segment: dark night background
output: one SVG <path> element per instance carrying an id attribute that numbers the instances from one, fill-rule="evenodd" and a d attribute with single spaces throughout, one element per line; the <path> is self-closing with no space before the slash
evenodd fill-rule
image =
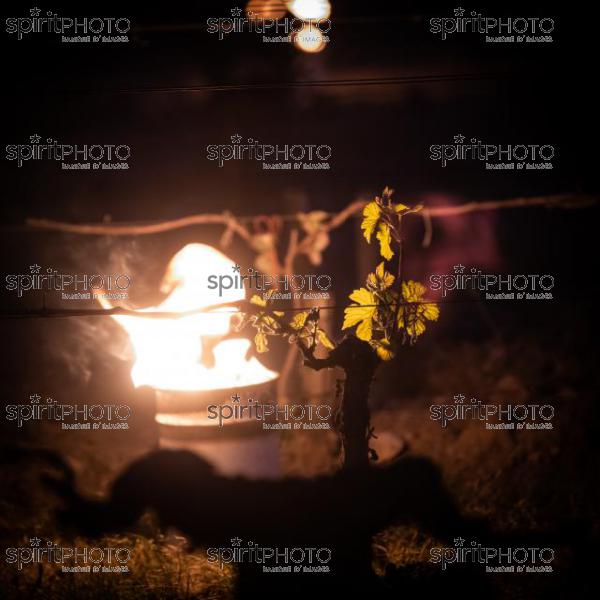
<path id="1" fill-rule="evenodd" d="M 389 184 L 400 202 L 436 205 L 559 194 L 597 194 L 597 42 L 587 5 L 509 2 L 463 5 L 486 15 L 543 15 L 556 20 L 551 44 L 487 44 L 477 34 L 454 34 L 444 41 L 429 32 L 429 17 L 450 16 L 457 3 L 432 3 L 332 0 L 332 41 L 322 53 L 305 54 L 288 44 L 264 44 L 258 35 L 233 33 L 221 40 L 205 31 L 206 18 L 227 16 L 236 3 L 214 2 L 36 4 L 61 15 L 119 15 L 132 19 L 129 44 L 61 44 L 57 35 L 31 34 L 19 42 L 2 31 L 4 112 L 1 145 L 24 144 L 33 133 L 65 143 L 130 145 L 129 171 L 68 172 L 52 161 L 0 162 L 3 191 L 0 222 L 2 274 L 26 273 L 33 262 L 64 271 L 124 270 L 133 274 L 132 301 L 142 307 L 157 300 L 157 285 L 171 256 L 187 242 L 217 243 L 222 229 L 197 226 L 158 235 L 112 238 L 36 231 L 24 225 L 32 217 L 74 222 L 160 221 L 197 213 L 230 211 L 238 216 L 316 210 L 338 211 L 357 198 L 369 198 Z M 414 449 L 431 455 L 449 475 L 464 506 L 516 527 L 540 527 L 571 516 L 597 537 L 598 463 L 591 444 L 598 432 L 596 336 L 597 206 L 574 210 L 532 208 L 496 211 L 434 221 L 432 246 L 422 249 L 423 222 L 414 218 L 406 235 L 405 274 L 425 281 L 431 272 L 448 272 L 458 263 L 500 273 L 551 273 L 556 280 L 553 302 L 459 303 L 444 306 L 439 323 L 393 367 L 384 367 L 374 390 L 375 425 L 398 424 Z M 117 356 L 124 336 L 112 322 L 2 318 L 3 359 L 1 364 L 3 404 L 24 402 L 34 391 L 68 400 L 117 398 L 125 402 L 135 394 L 128 377 L 130 364 Z M 504 393 L 504 384 L 529 398 L 554 403 L 560 416 L 557 432 L 516 451 L 484 436 L 459 440 L 456 431 L 415 434 L 423 407 L 459 392 L 485 398 Z M 325 143 L 333 148 L 330 171 L 263 171 L 257 161 L 230 161 L 221 168 L 206 158 L 206 145 L 226 143 L 235 133 L 275 144 Z M 551 144 L 556 148 L 552 171 L 487 171 L 479 161 L 455 161 L 444 168 L 429 158 L 429 145 L 449 143 L 457 133 L 495 144 Z M 334 231 L 320 270 L 333 274 L 336 299 L 341 302 L 364 278 L 362 246 L 355 222 Z M 168 91 L 176 87 L 461 74 L 487 74 L 480 79 L 397 85 L 305 87 L 211 91 Z M 42 308 L 42 297 L 32 293 L 20 299 L 1 286 L 0 309 L 8 311 Z M 2 520 L 3 537 L 26 531 L 34 500 L 26 500 L 21 511 Z M 556 584 L 540 581 L 517 591 L 500 586 L 500 597 L 538 598 Z M 3 420 L 3 438 L 9 443 L 38 442 L 35 429 L 18 432 Z M 569 586 L 582 583 L 592 566 L 568 564 Z M 3 18 L 29 15 L 29 4 L 2 3 Z M 249 267 L 252 255 L 239 239 L 227 254 Z M 466 483 L 468 467 L 453 471 L 472 454 L 480 485 Z M 83 457 L 77 468 L 88 476 L 81 488 L 97 491 Z M 506 514 L 524 498 L 527 509 L 513 518 Z M 491 456 L 510 455 L 515 472 Z M 58 298 L 47 297 L 47 306 L 71 308 Z M 112 475 L 110 468 L 98 476 L 103 486 Z M 278 368 L 278 356 L 273 352 L 265 360 Z M 498 472 L 498 481 L 485 479 L 490 472 Z M 399 406 L 407 412 L 390 415 Z"/>

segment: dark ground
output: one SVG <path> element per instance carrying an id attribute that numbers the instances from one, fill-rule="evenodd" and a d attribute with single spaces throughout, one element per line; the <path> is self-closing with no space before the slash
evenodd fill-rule
<path id="1" fill-rule="evenodd" d="M 500 540 L 520 539 L 522 535 L 537 535 L 556 551 L 555 572 L 524 577 L 517 574 L 489 575 L 483 579 L 475 568 L 469 574 L 474 598 L 484 590 L 489 597 L 510 598 L 568 597 L 567 590 L 579 589 L 578 598 L 591 594 L 591 550 L 598 537 L 598 460 L 590 451 L 597 431 L 597 414 L 592 357 L 578 353 L 579 339 L 570 344 L 540 347 L 536 340 L 523 336 L 518 339 L 455 343 L 448 341 L 435 348 L 408 349 L 401 367 L 382 369 L 375 387 L 374 404 L 373 422 L 378 439 L 374 442 L 383 460 L 401 444 L 407 457 L 425 456 L 440 468 L 444 483 L 464 516 L 485 520 Z M 4 567 L 2 578 L 10 597 L 44 598 L 75 594 L 80 597 L 208 598 L 230 597 L 236 576 L 230 569 L 223 572 L 208 563 L 201 549 L 187 553 L 185 538 L 173 531 L 162 532 L 149 514 L 137 526 L 135 535 L 108 537 L 135 546 L 131 576 L 101 576 L 92 585 L 85 575 L 65 576 L 47 565 L 39 571 L 27 566 L 18 576 L 13 569 Z M 437 566 L 428 562 L 429 548 L 441 542 L 425 528 L 407 521 L 400 509 L 398 526 L 386 527 L 373 538 L 374 568 L 386 586 L 396 593 L 464 589 L 464 572 L 455 566 L 441 575 Z M 109 482 L 152 443 L 150 434 L 133 436 L 122 432 L 106 432 L 97 440 L 83 432 L 60 432 L 53 426 L 38 430 L 22 448 L 52 448 L 65 458 L 76 475 L 76 488 L 87 497 L 103 498 Z M 39 484 L 40 473 L 57 471 L 45 458 L 34 455 L 15 460 L 14 450 L 3 454 L 14 459 L 2 465 L 3 486 L 2 537 L 4 545 L 15 545 L 37 532 L 55 540 L 69 540 L 55 520 L 55 511 L 62 503 Z M 490 399 L 489 403 L 550 403 L 556 408 L 553 431 L 487 431 L 478 421 L 454 422 L 445 429 L 429 418 L 429 404 L 449 402 L 447 389 Z M 287 476 L 309 477 L 334 474 L 340 464 L 334 432 L 286 433 L 282 447 L 283 468 Z M 341 518 L 340 509 L 329 505 L 325 495 L 311 509 L 332 519 Z M 421 495 L 423 502 L 428 492 L 417 477 L 414 483 L 400 479 L 397 485 L 407 486 L 406 496 Z M 420 394 L 401 394 L 404 372 L 415 374 L 409 387 L 420 388 Z"/>

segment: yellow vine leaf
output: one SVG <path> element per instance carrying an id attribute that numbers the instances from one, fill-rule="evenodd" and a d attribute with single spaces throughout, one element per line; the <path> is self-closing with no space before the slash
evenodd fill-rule
<path id="1" fill-rule="evenodd" d="M 262 332 L 258 332 L 255 336 L 254 340 L 256 348 L 259 353 L 264 353 L 268 351 L 268 346 L 267 335 Z"/>
<path id="2" fill-rule="evenodd" d="M 309 313 L 308 311 L 303 311 L 296 314 L 290 323 L 290 327 L 296 330 L 301 330 L 304 326 Z"/>
<path id="3" fill-rule="evenodd" d="M 371 340 L 373 332 L 373 322 L 372 318 L 368 318 L 363 320 L 356 329 L 356 336 L 360 339 L 366 341 Z"/>
<path id="4" fill-rule="evenodd" d="M 342 329 L 346 329 L 355 325 L 360 324 L 357 330 L 357 336 L 361 339 L 369 340 L 372 335 L 372 322 L 375 314 L 377 301 L 374 294 L 365 288 L 359 288 L 348 297 L 356 303 L 346 308 L 344 321 Z"/>
<path id="5" fill-rule="evenodd" d="M 382 261 L 377 267 L 374 273 L 369 273 L 367 277 L 367 283 L 370 288 L 383 291 L 391 287 L 395 279 L 394 276 L 385 270 L 385 263 Z"/>
<path id="6" fill-rule="evenodd" d="M 354 304 L 346 308 L 344 321 L 342 329 L 347 329 L 359 323 L 365 319 L 372 319 L 376 308 L 364 307 Z"/>
<path id="7" fill-rule="evenodd" d="M 377 341 L 374 345 L 376 349 L 377 354 L 381 360 L 386 361 L 390 360 L 395 356 L 391 348 L 391 345 L 388 339 L 384 338 L 384 339 Z"/>
<path id="8" fill-rule="evenodd" d="M 423 310 L 423 316 L 428 320 L 435 321 L 439 318 L 440 310 L 438 305 L 434 303 L 428 303 L 420 306 Z"/>
<path id="9" fill-rule="evenodd" d="M 381 288 L 383 291 L 391 287 L 395 280 L 395 277 L 386 271 L 385 270 L 384 262 L 382 261 L 376 269 L 376 274 L 380 282 Z"/>
<path id="10" fill-rule="evenodd" d="M 254 294 L 250 300 L 250 303 L 259 306 L 266 307 L 266 301 L 258 295 Z"/>
<path id="11" fill-rule="evenodd" d="M 419 282 L 417 282 L 410 280 L 402 283 L 402 293 L 403 297 L 406 302 L 419 302 L 426 291 L 425 286 Z"/>
<path id="12" fill-rule="evenodd" d="M 269 315 L 262 312 L 256 322 L 256 323 L 265 327 L 268 328 L 269 331 L 274 332 L 279 329 L 279 325 L 276 319 Z M 274 312 L 278 317 L 281 313 L 278 315 Z"/>
<path id="13" fill-rule="evenodd" d="M 361 226 L 364 236 L 368 243 L 370 243 L 373 232 L 374 232 L 381 215 L 381 209 L 377 202 L 373 201 L 365 206 L 363 210 L 363 220 Z"/>
<path id="14" fill-rule="evenodd" d="M 416 304 L 401 306 L 398 312 L 398 318 L 397 322 L 398 328 L 405 328 L 408 335 L 415 338 L 423 334 L 426 329 L 426 321 L 436 321 L 440 313 L 438 304 L 432 303 L 421 303 L 426 290 L 425 286 L 418 282 L 412 281 L 402 283 L 402 291 L 403 301 Z"/>
<path id="15" fill-rule="evenodd" d="M 391 234 L 389 226 L 385 223 L 379 223 L 378 231 L 376 236 L 379 241 L 380 245 L 380 254 L 384 259 L 389 260 L 393 257 L 394 253 L 391 247 Z"/>
<path id="16" fill-rule="evenodd" d="M 354 290 L 352 294 L 350 294 L 349 298 L 358 304 L 363 305 L 369 305 L 375 303 L 375 298 L 373 294 L 364 288 L 360 287 L 358 290 Z"/>
<path id="17" fill-rule="evenodd" d="M 335 348 L 334 344 L 330 339 L 324 330 L 323 330 L 319 328 L 317 330 L 317 338 L 320 343 L 325 347 L 330 350 Z"/>

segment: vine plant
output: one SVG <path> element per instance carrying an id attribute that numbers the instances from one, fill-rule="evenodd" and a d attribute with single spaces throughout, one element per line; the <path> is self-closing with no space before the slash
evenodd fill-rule
<path id="1" fill-rule="evenodd" d="M 402 345 L 414 343 L 426 330 L 427 321 L 436 321 L 440 315 L 438 305 L 423 298 L 427 288 L 417 281 L 402 281 L 402 220 L 404 216 L 422 210 L 422 205 L 410 206 L 392 202 L 393 189 L 386 187 L 381 196 L 376 197 L 364 207 L 361 228 L 366 241 L 370 244 L 374 236 L 378 242 L 380 254 L 383 259 L 367 277 L 364 285 L 350 294 L 351 304 L 345 308 L 342 330 L 352 330 L 336 345 L 319 325 L 319 308 L 297 312 L 289 322 L 284 313 L 276 308 L 269 292 L 262 297 L 256 295 L 246 304 L 238 324 L 238 330 L 250 325 L 255 329 L 254 340 L 257 352 L 267 352 L 269 336 L 279 336 L 298 346 L 303 356 L 305 366 L 316 370 L 339 367 L 346 373 L 338 424 L 344 451 L 344 469 L 364 469 L 369 467 L 369 456 L 376 458 L 376 454 L 369 447 L 369 440 L 372 435 L 368 402 L 370 388 L 376 371 L 381 362 L 394 359 Z M 396 275 L 388 271 L 388 262 L 398 255 Z M 329 352 L 325 358 L 317 358 L 315 354 L 318 346 L 322 346 Z"/>

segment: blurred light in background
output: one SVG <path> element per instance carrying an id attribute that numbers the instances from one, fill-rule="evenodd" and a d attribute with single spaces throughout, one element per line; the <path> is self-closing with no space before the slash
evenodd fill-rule
<path id="1" fill-rule="evenodd" d="M 248 18 L 252 20 L 269 19 L 275 20 L 282 19 L 290 11 L 296 19 L 306 21 L 301 29 L 292 34 L 295 47 L 299 50 L 309 53 L 317 53 L 323 50 L 329 41 L 327 36 L 320 31 L 317 21 L 328 19 L 331 13 L 331 3 L 327 0 L 249 0 L 246 5 L 246 13 Z"/>
<path id="2" fill-rule="evenodd" d="M 294 36 L 294 43 L 297 48 L 308 53 L 317 53 L 323 50 L 327 44 L 326 36 L 316 27 L 305 24 L 300 31 L 297 32 Z"/>
<path id="3" fill-rule="evenodd" d="M 287 4 L 291 13 L 298 18 L 305 20 L 314 19 L 312 20 L 326 19 L 330 16 L 331 10 L 331 6 L 329 0 L 289 0 Z"/>
<path id="4" fill-rule="evenodd" d="M 246 12 L 249 19 L 279 19 L 284 17 L 287 12 L 287 7 L 284 0 L 249 0 L 246 7 Z"/>

